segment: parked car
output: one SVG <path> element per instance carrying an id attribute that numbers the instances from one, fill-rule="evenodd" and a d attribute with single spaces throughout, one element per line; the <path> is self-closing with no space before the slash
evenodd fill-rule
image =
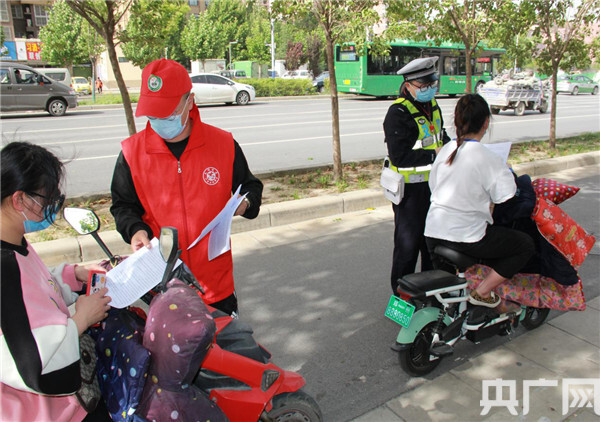
<path id="1" fill-rule="evenodd" d="M 557 92 L 566 92 L 572 95 L 577 95 L 580 93 L 590 93 L 595 96 L 599 90 L 599 86 L 591 79 L 584 75 L 567 75 L 559 78 L 557 86 Z"/>
<path id="2" fill-rule="evenodd" d="M 28 66 L 17 63 L 0 61 L 0 111 L 45 110 L 53 116 L 61 116 L 65 114 L 68 108 L 75 108 L 77 104 L 77 97 L 75 91 L 68 86 L 47 77 Z"/>
<path id="3" fill-rule="evenodd" d="M 312 79 L 312 75 L 310 71 L 306 70 L 295 70 L 293 71 L 289 71 L 285 72 L 282 76 L 283 79 Z"/>
<path id="4" fill-rule="evenodd" d="M 35 70 L 49 78 L 50 78 L 67 86 L 72 87 L 72 80 L 70 72 L 67 68 L 36 68 Z"/>
<path id="5" fill-rule="evenodd" d="M 219 73 L 220 75 L 230 79 L 240 79 L 249 78 L 244 70 L 239 70 L 231 69 L 233 70 L 228 70 L 220 71 Z"/>
<path id="6" fill-rule="evenodd" d="M 72 80 L 72 87 L 76 92 L 77 94 L 82 95 L 87 95 L 91 94 L 92 90 L 90 82 L 84 77 L 73 77 Z"/>
<path id="7" fill-rule="evenodd" d="M 209 103 L 224 102 L 227 104 L 237 103 L 239 105 L 245 105 L 254 100 L 256 95 L 255 90 L 253 86 L 232 81 L 232 80 L 222 76 L 209 73 L 196 73 L 190 75 L 192 83 L 192 91 L 195 95 L 195 101 L 197 104 L 202 103 Z"/>
<path id="8" fill-rule="evenodd" d="M 324 89 L 325 79 L 329 78 L 329 73 L 330 72 L 327 71 L 323 72 L 319 75 L 313 80 L 313 86 L 318 92 L 322 92 Z"/>

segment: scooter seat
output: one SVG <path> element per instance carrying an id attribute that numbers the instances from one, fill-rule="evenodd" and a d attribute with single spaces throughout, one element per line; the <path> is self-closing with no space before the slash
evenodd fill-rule
<path id="1" fill-rule="evenodd" d="M 478 259 L 472 257 L 450 248 L 442 245 L 439 245 L 434 248 L 434 254 L 446 260 L 457 267 L 460 272 L 464 272 L 468 268 L 478 263 Z"/>
<path id="2" fill-rule="evenodd" d="M 447 272 L 440 270 L 431 270 L 407 275 L 398 280 L 400 289 L 416 293 L 424 293 L 428 291 L 464 284 L 465 280 Z"/>

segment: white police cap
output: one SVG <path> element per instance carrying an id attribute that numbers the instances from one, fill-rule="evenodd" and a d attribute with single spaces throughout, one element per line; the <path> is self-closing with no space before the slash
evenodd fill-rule
<path id="1" fill-rule="evenodd" d="M 433 56 L 435 57 L 429 57 L 414 59 L 397 72 L 398 75 L 403 75 L 405 81 L 417 80 L 418 79 L 424 82 L 432 82 L 439 79 L 436 69 L 436 63 L 440 57 Z"/>

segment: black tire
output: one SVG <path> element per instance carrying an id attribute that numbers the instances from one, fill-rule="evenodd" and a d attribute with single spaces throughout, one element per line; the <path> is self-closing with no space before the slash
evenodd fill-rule
<path id="1" fill-rule="evenodd" d="M 548 101 L 544 100 L 543 99 L 538 109 L 540 113 L 544 114 L 545 113 L 547 112 L 548 108 Z"/>
<path id="2" fill-rule="evenodd" d="M 521 322 L 524 327 L 529 330 L 535 329 L 542 325 L 545 321 L 549 313 L 550 309 L 545 308 L 541 308 L 527 307 L 525 311 L 525 317 Z"/>
<path id="3" fill-rule="evenodd" d="M 579 90 L 578 86 L 575 86 L 572 91 L 571 94 L 572 95 L 578 95 L 579 91 Z"/>
<path id="4" fill-rule="evenodd" d="M 431 360 L 429 351 L 433 337 L 433 329 L 437 323 L 433 322 L 423 328 L 417 335 L 410 348 L 403 350 L 399 352 L 399 363 L 404 371 L 413 376 L 422 376 L 427 374 L 434 370 L 439 364 L 442 358 Z"/>
<path id="5" fill-rule="evenodd" d="M 319 406 L 313 398 L 301 390 L 295 392 L 279 394 L 273 398 L 273 408 L 267 415 L 269 419 L 274 422 L 322 422 L 323 418 Z"/>
<path id="6" fill-rule="evenodd" d="M 250 96 L 248 92 L 246 91 L 239 91 L 236 97 L 236 103 L 239 105 L 245 105 L 249 103 L 250 101 Z"/>
<path id="7" fill-rule="evenodd" d="M 50 115 L 55 116 L 62 116 L 66 113 L 67 107 L 67 105 L 65 101 L 60 99 L 52 99 L 48 104 L 47 110 Z"/>
<path id="8" fill-rule="evenodd" d="M 598 86 L 596 86 L 593 88 L 592 95 L 597 95 L 599 90 Z"/>
<path id="9" fill-rule="evenodd" d="M 517 116 L 522 116 L 524 113 L 526 107 L 525 106 L 525 102 L 520 101 L 516 106 L 515 105 L 514 114 Z"/>
<path id="10" fill-rule="evenodd" d="M 500 108 L 495 107 L 491 107 L 491 113 L 496 115 L 500 113 Z"/>
<path id="11" fill-rule="evenodd" d="M 458 95 L 456 94 L 448 94 L 448 97 L 450 98 L 454 98 Z"/>

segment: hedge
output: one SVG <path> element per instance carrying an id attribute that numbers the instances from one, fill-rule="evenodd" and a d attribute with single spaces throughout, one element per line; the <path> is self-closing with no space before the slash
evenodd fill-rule
<path id="1" fill-rule="evenodd" d="M 262 78 L 260 79 L 237 79 L 236 82 L 251 85 L 255 88 L 257 97 L 295 96 L 302 95 L 316 94 L 315 90 L 313 89 L 312 80 L 306 79 L 292 79 L 270 78 Z"/>

